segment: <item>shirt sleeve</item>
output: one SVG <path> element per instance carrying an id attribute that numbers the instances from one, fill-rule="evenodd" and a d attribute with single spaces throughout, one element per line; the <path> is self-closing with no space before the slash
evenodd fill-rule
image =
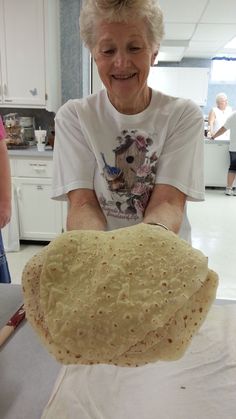
<path id="1" fill-rule="evenodd" d="M 204 126 L 203 116 L 201 110 L 195 103 L 190 100 L 180 100 L 177 108 L 171 117 L 172 121 L 170 122 L 166 140 L 159 158 L 156 180 L 156 184 L 168 184 L 174 186 L 182 192 L 186 194 L 189 200 L 204 200 L 204 193 L 205 189 L 204 182 L 204 142 L 203 138 Z"/>
<path id="2" fill-rule="evenodd" d="M 58 110 L 55 120 L 55 140 L 53 158 L 53 172 L 52 195 L 52 199 L 62 200 L 66 200 L 68 191 L 83 188 L 90 189 L 94 188 L 93 184 L 95 167 L 95 159 L 94 154 L 87 143 L 81 126 L 79 113 L 74 101 L 70 100 Z"/>
<path id="3" fill-rule="evenodd" d="M 231 121 L 235 119 L 236 117 L 236 112 L 233 112 L 226 120 L 223 126 L 227 129 L 230 129 L 231 127 Z"/>

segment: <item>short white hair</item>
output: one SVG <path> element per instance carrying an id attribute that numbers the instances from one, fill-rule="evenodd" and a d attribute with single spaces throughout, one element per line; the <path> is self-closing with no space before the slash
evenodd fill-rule
<path id="1" fill-rule="evenodd" d="M 83 0 L 83 3 L 79 19 L 80 27 L 80 35 L 86 46 L 87 46 L 91 51 L 96 44 L 96 25 L 103 21 L 114 22 L 126 22 L 138 18 L 146 20 L 148 37 L 153 48 L 158 48 L 164 35 L 164 30 L 163 15 L 157 0 Z"/>
<path id="2" fill-rule="evenodd" d="M 224 99 L 222 100 L 228 100 L 227 95 L 226 94 L 222 92 L 223 93 L 218 93 L 216 96 L 216 102 L 217 104 L 220 100 Z"/>

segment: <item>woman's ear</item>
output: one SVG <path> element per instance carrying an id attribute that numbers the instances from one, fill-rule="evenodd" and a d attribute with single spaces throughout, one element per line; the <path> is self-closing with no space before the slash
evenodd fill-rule
<path id="1" fill-rule="evenodd" d="M 156 50 L 152 55 L 151 64 L 151 66 L 153 66 L 156 58 L 158 56 L 158 52 L 160 51 Z"/>

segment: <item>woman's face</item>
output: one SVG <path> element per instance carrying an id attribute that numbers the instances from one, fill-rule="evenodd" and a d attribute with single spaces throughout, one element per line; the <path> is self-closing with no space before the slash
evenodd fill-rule
<path id="1" fill-rule="evenodd" d="M 93 56 L 97 66 L 100 77 L 107 90 L 110 101 L 115 106 L 118 111 L 125 113 L 137 113 L 141 111 L 149 104 L 150 98 L 150 92 L 147 83 L 147 79 L 150 67 L 153 63 L 156 55 L 155 55 L 148 39 L 147 30 L 144 20 L 138 20 L 127 23 L 111 23 L 103 22 L 98 25 L 96 32 L 96 44 L 92 51 Z"/>
<path id="2" fill-rule="evenodd" d="M 225 110 L 228 104 L 227 99 L 221 98 L 219 100 L 218 98 L 217 105 L 220 110 Z"/>

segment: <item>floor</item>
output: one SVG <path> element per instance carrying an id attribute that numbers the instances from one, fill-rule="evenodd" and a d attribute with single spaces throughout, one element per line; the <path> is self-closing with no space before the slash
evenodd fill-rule
<path id="1" fill-rule="evenodd" d="M 208 258 L 208 266 L 219 274 L 220 281 L 217 293 L 217 298 L 230 299 L 236 299 L 236 272 L 234 272 L 234 265 L 236 268 L 236 243 L 233 241 L 236 240 L 236 196 L 225 196 L 223 189 L 206 189 L 206 201 L 197 203 L 195 202 L 189 202 L 188 207 L 188 214 L 192 227 L 192 242 L 193 246 L 201 250 Z M 12 279 L 12 283 L 20 284 L 22 271 L 25 264 L 30 258 L 42 248 L 42 245 L 38 245 L 34 243 L 29 245 L 21 244 L 20 252 L 13 252 L 7 253 L 8 261 Z"/>

